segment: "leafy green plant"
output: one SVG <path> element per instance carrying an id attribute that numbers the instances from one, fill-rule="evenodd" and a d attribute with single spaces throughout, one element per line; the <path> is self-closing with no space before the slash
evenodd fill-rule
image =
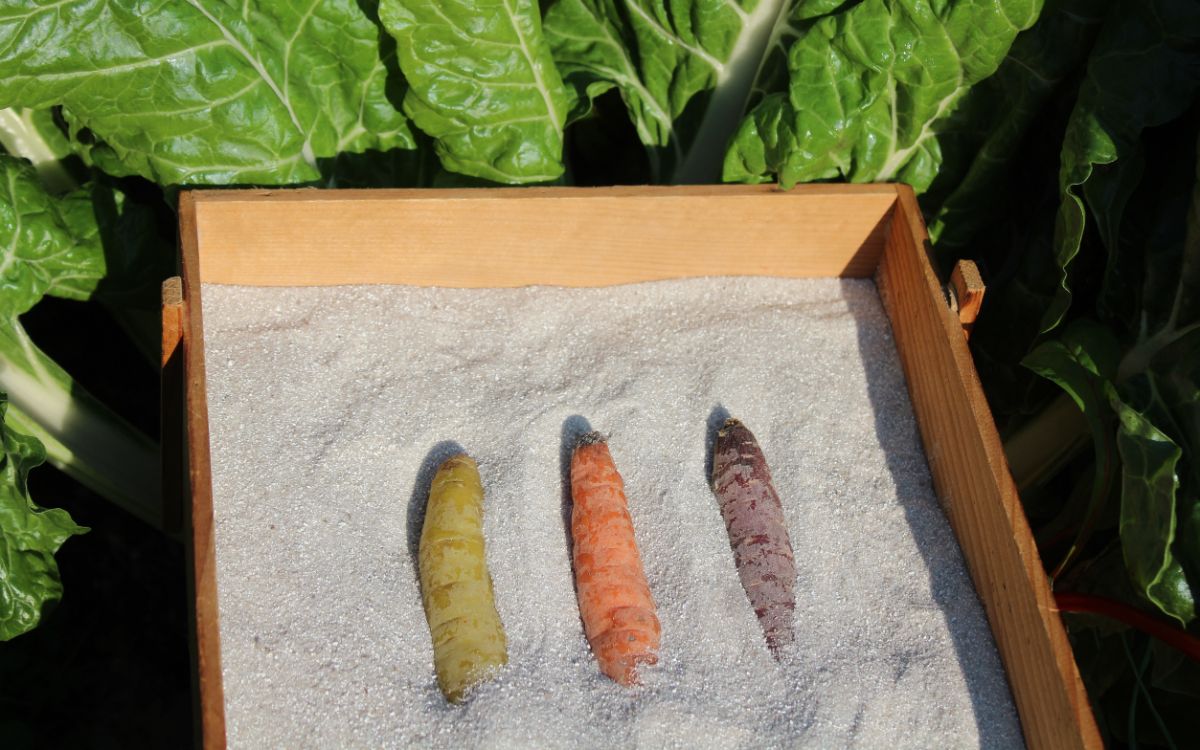
<path id="1" fill-rule="evenodd" d="M 6 435 L 30 434 L 55 465 L 153 525 L 159 515 L 155 445 L 83 391 L 26 333 L 20 318 L 47 295 L 100 303 L 152 353 L 154 295 L 176 252 L 163 233 L 179 185 L 427 186 L 552 183 L 558 184 L 851 181 L 903 180 L 917 188 L 940 262 L 972 256 L 988 271 L 989 297 L 972 339 L 973 351 L 1054 586 L 1077 597 L 1103 596 L 1161 618 L 1182 637 L 1194 637 L 1200 570 L 1200 239 L 1195 134 L 1200 128 L 1200 9 L 1192 0 L 506 0 L 494 3 L 336 0 L 308 5 L 210 0 L 145 5 L 127 0 L 73 0 L 46 6 L 0 1 L 0 246 L 0 384 L 7 393 Z M 1173 720 L 1172 653 L 1097 616 L 1068 620 L 1095 703 L 1108 711 L 1125 700 L 1130 715 L 1104 724 L 1114 739 L 1169 744 L 1188 737 Z M 21 499 L 30 459 L 9 458 L 4 490 Z M 47 529 L 38 549 L 49 572 L 63 532 Z M 34 584 L 0 569 L 0 578 L 28 593 Z M 17 521 L 3 518 L 6 540 Z"/>
<path id="2" fill-rule="evenodd" d="M 41 619 L 43 608 L 61 598 L 62 588 L 53 554 L 69 537 L 87 531 L 74 523 L 66 512 L 56 509 L 38 509 L 27 493 L 27 473 L 45 459 L 45 450 L 35 438 L 16 432 L 0 421 L 0 444 L 4 453 L 0 456 L 0 519 L 4 532 L 0 539 L 0 555 L 5 561 L 4 575 L 0 577 L 0 639 L 6 640 L 34 628 Z M 0 393 L 0 418 L 5 415 L 8 400 Z"/>
<path id="3" fill-rule="evenodd" d="M 0 300 L 0 384 L 11 403 L 7 419 L 10 425 L 37 438 L 46 448 L 52 463 L 107 497 L 147 520 L 155 518 L 158 492 L 157 451 L 153 443 L 117 417 L 83 390 L 53 361 L 36 347 L 18 319 L 45 295 L 84 300 L 94 296 L 109 270 L 101 239 L 102 230 L 96 214 L 108 202 L 115 210 L 122 197 L 102 188 L 79 189 L 57 198 L 47 194 L 30 164 L 0 154 L 0 244 L 8 249 L 3 258 L 4 293 Z"/>
<path id="4" fill-rule="evenodd" d="M 924 200 L 938 252 L 947 260 L 967 252 L 992 266 L 991 314 L 971 339 L 990 402 L 1013 447 L 1012 464 L 1054 588 L 1090 615 L 1067 618 L 1084 677 L 1109 739 L 1136 745 L 1185 746 L 1193 735 L 1180 704 L 1185 694 L 1150 677 L 1179 659 L 1179 653 L 1120 626 L 1124 622 L 1143 632 L 1177 634 L 1196 654 L 1196 603 L 1200 588 L 1200 455 L 1196 454 L 1200 327 L 1200 232 L 1196 134 L 1200 131 L 1200 16 L 1193 2 L 1050 1 L 1037 25 L 1017 39 L 998 74 L 971 91 L 962 116 L 981 100 L 1002 94 L 1017 105 L 977 137 L 982 145 L 963 180 L 942 199 L 932 189 Z M 1134 608 L 1143 619 L 1123 617 L 1111 601 Z M 1017 149 L 1021 160 L 1000 158 L 1001 149 Z M 1059 387 L 1069 406 L 1044 386 Z"/>
<path id="5" fill-rule="evenodd" d="M 1194 620 L 1200 563 L 1194 554 L 1200 531 L 1193 521 L 1200 485 L 1195 452 L 1196 352 L 1200 351 L 1200 312 L 1195 303 L 1200 281 L 1200 225 L 1197 221 L 1195 123 L 1200 74 L 1194 54 L 1200 38 L 1200 17 L 1191 3 L 1113 3 L 1095 41 L 1074 107 L 1066 119 L 1058 181 L 1059 201 L 1046 264 L 1037 270 L 1053 282 L 1039 286 L 1040 312 L 1034 345 L 1021 364 L 1063 387 L 1086 416 L 1095 456 L 1092 488 L 1074 539 L 1052 570 L 1057 579 L 1085 551 L 1097 527 L 1115 521 L 1130 581 L 1145 601 L 1185 626 Z M 1086 253 L 1092 266 L 1084 271 L 1098 282 L 1090 287 L 1078 284 L 1072 266 Z"/>

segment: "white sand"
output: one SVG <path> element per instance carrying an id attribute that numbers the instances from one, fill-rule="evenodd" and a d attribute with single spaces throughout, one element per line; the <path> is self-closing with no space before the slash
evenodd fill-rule
<path id="1" fill-rule="evenodd" d="M 1021 745 L 1020 728 L 989 630 L 950 529 L 936 502 L 885 316 L 871 282 L 704 279 L 600 289 L 441 290 L 388 287 L 262 289 L 204 286 L 204 299 L 223 671 L 229 741 L 236 748 L 377 747 L 1008 747 Z M 605 432 L 624 478 L 639 545 L 663 626 L 661 660 L 638 689 L 624 689 L 599 675 L 583 638 L 573 589 L 564 518 L 564 448 L 588 425 Z M 460 445 L 478 460 L 487 494 L 485 533 L 499 611 L 508 633 L 510 664 L 461 707 L 446 705 L 437 689 L 415 571 L 415 545 L 431 471 Z M 771 658 L 736 575 L 724 527 L 707 482 L 710 432 L 727 412 L 741 418 L 759 437 L 784 504 L 798 566 L 796 643 L 779 664 Z"/>

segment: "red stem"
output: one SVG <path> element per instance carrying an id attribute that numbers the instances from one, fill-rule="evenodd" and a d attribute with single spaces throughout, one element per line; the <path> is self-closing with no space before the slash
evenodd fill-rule
<path id="1" fill-rule="evenodd" d="M 1194 661 L 1200 662 L 1200 639 L 1174 626 L 1149 615 L 1136 608 L 1118 601 L 1104 597 L 1070 592 L 1055 593 L 1055 599 L 1060 612 L 1075 612 L 1101 615 L 1114 619 L 1154 637 L 1182 652 Z"/>

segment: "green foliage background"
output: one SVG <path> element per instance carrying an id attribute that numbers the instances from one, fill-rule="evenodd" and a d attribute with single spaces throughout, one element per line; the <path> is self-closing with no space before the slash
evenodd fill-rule
<path id="1" fill-rule="evenodd" d="M 131 0 L 0 1 L 0 391 L 5 392 L 0 490 L 0 640 L 35 628 L 63 595 L 54 554 L 79 528 L 51 497 L 29 497 L 26 477 L 42 458 L 151 527 L 160 524 L 156 443 L 79 385 L 88 376 L 45 354 L 24 323 L 37 309 L 63 310 L 65 330 L 80 309 L 54 307 L 56 298 L 80 301 L 111 316 L 155 367 L 157 285 L 174 267 L 174 200 L 181 185 L 258 185 L 342 187 L 741 182 L 905 181 L 918 190 L 940 263 L 971 257 L 984 267 L 990 294 L 972 340 L 973 352 L 1055 590 L 1119 600 L 1156 615 L 1168 627 L 1197 636 L 1196 597 L 1200 587 L 1200 241 L 1197 142 L 1200 126 L 1200 5 L 1192 0 L 525 0 L 337 0 L 308 4 L 204 0 L 156 4 Z M 1156 746 L 1196 745 L 1197 663 L 1107 618 L 1074 614 L 1067 620 L 1092 700 L 1110 743 Z"/>

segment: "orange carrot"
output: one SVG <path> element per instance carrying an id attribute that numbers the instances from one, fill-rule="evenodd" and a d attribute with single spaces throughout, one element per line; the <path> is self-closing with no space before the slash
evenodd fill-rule
<path id="1" fill-rule="evenodd" d="M 591 432 L 581 438 L 572 456 L 571 469 L 573 560 L 578 598 L 585 635 L 603 673 L 622 685 L 638 683 L 638 666 L 656 664 L 661 628 L 637 548 L 622 481 L 604 438 L 599 433 Z"/>

